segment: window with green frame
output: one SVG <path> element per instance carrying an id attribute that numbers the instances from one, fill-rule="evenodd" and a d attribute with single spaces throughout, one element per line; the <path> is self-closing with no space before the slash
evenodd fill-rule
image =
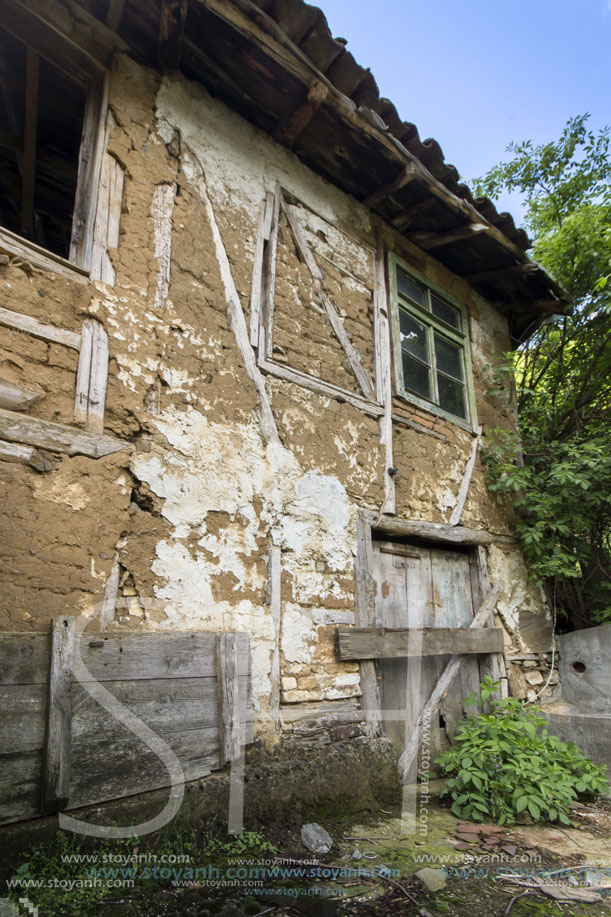
<path id="1" fill-rule="evenodd" d="M 396 374 L 399 394 L 433 411 L 450 417 L 462 425 L 471 426 L 474 416 L 467 317 L 463 306 L 414 275 L 395 257 L 391 256 L 390 260 L 394 342 Z"/>

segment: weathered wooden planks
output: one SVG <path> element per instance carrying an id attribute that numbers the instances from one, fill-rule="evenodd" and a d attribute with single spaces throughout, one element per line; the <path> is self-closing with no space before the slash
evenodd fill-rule
<path id="1" fill-rule="evenodd" d="M 250 642 L 247 634 L 96 633 L 73 636 L 73 617 L 54 620 L 51 654 L 47 635 L 0 635 L 0 725 L 3 741 L 0 757 L 0 822 L 30 817 L 49 811 L 107 800 L 167 785 L 170 779 L 164 763 L 134 729 L 141 722 L 144 736 L 148 729 L 179 758 L 186 781 L 207 775 L 211 770 L 240 757 L 243 744 L 253 741 L 251 697 Z M 80 676 L 79 654 L 91 678 L 101 682 L 117 704 L 115 710 L 92 697 L 85 683 L 76 682 L 70 668 L 70 647 Z M 121 711 L 129 713 L 127 726 L 121 721 Z M 44 808 L 40 803 L 44 783 Z"/>
<path id="2" fill-rule="evenodd" d="M 70 778 L 71 724 L 72 716 L 71 693 L 72 681 L 71 670 L 75 636 L 75 622 L 73 617 L 54 618 L 51 629 L 51 656 L 49 670 L 48 709 L 42 789 L 42 806 L 43 812 L 57 811 L 65 807 L 69 799 Z"/>
<path id="3" fill-rule="evenodd" d="M 107 333 L 101 323 L 90 318 L 83 321 L 81 351 L 80 351 L 75 390 L 75 421 L 87 424 L 88 429 L 93 433 L 102 433 L 104 425 L 104 412 L 108 372 L 109 349 Z"/>
<path id="4" fill-rule="evenodd" d="M 52 470 L 55 464 L 54 457 L 47 453 L 29 446 L 25 446 L 0 440 L 0 461 L 12 462 L 27 465 L 40 472 L 44 472 Z"/>
<path id="5" fill-rule="evenodd" d="M 370 628 L 338 628 L 337 633 L 339 655 L 341 659 L 366 659 L 421 656 L 498 653 L 503 651 L 503 631 L 499 628 L 440 628 L 410 628 L 406 629 Z"/>

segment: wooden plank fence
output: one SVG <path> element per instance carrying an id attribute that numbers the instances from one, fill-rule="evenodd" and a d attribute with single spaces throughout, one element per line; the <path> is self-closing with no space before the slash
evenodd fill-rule
<path id="1" fill-rule="evenodd" d="M 100 683 L 118 703 L 164 740 L 180 760 L 186 780 L 198 779 L 240 756 L 241 743 L 253 742 L 249 635 L 245 634 L 189 633 L 75 633 L 73 617 L 64 616 L 52 621 L 51 634 L 0 634 L 0 823 L 17 821 L 50 812 L 107 801 L 169 785 L 169 776 L 163 763 L 139 736 L 90 695 L 87 683 Z M 85 673 L 77 680 L 79 650 Z"/>

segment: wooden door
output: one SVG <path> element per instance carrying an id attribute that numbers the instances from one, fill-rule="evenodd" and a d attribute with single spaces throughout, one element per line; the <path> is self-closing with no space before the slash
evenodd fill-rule
<path id="1" fill-rule="evenodd" d="M 479 582 L 476 556 L 470 551 L 386 541 L 373 541 L 375 596 L 375 626 L 393 628 L 450 627 L 468 627 L 480 603 Z M 382 659 L 378 661 L 384 726 L 386 734 L 392 739 L 400 755 L 421 711 L 450 657 L 444 656 L 415 656 L 408 659 Z M 462 701 L 471 691 L 478 689 L 480 679 L 478 659 L 474 656 L 465 662 L 427 734 L 431 759 L 447 746 L 464 711 Z"/>

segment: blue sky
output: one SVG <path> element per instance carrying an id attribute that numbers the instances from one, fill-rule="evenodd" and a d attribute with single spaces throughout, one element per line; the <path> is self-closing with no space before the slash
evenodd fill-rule
<path id="1" fill-rule="evenodd" d="M 446 160 L 454 164 L 467 182 L 505 158 L 508 142 L 530 139 L 539 144 L 558 137 L 568 117 L 590 111 L 590 125 L 596 129 L 611 123 L 611 0 L 427 0 L 379 0 L 375 5 L 369 0 L 320 0 L 318 4 L 327 16 L 333 36 L 345 38 L 358 63 L 372 70 L 382 94 L 394 102 L 402 119 L 416 123 L 422 140 L 433 136 L 442 146 Z M 520 222 L 519 199 L 503 198 L 498 209 L 509 209 Z"/>

